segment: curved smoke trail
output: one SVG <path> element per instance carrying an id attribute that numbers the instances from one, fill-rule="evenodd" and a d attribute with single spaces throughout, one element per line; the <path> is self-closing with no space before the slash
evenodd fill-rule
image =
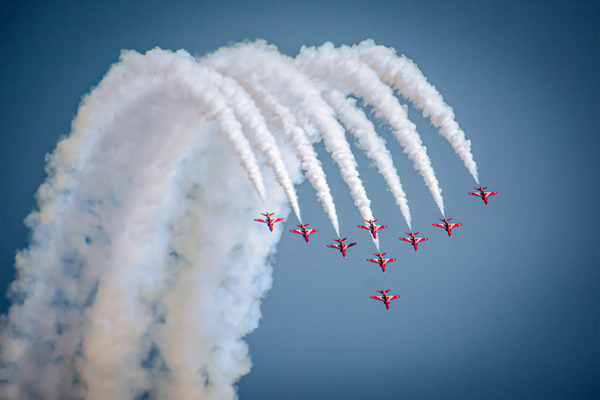
<path id="1" fill-rule="evenodd" d="M 305 171 L 305 176 L 316 190 L 317 197 L 322 204 L 326 213 L 327 213 L 338 237 L 340 237 L 338 220 L 334 202 L 323 169 L 315 151 L 305 132 L 298 125 L 296 119 L 290 110 L 286 107 L 282 105 L 270 94 L 261 86 L 255 83 L 254 87 L 256 90 L 255 95 L 257 102 L 266 113 L 270 113 L 280 121 L 282 130 L 286 139 L 291 145 L 302 162 L 301 168 Z"/>
<path id="2" fill-rule="evenodd" d="M 443 216 L 444 208 L 441 190 L 425 148 L 416 129 L 416 125 L 409 120 L 406 109 L 402 107 L 390 88 L 381 82 L 379 78 L 355 53 L 351 52 L 347 46 L 337 49 L 329 42 L 318 48 L 302 48 L 299 55 L 296 59 L 298 65 L 323 81 L 336 83 L 347 93 L 352 92 L 364 98 L 365 101 L 374 107 L 378 116 L 384 118 L 393 129 L 394 134 L 423 178 Z"/>
<path id="3" fill-rule="evenodd" d="M 256 104 L 245 90 L 234 80 L 230 78 L 229 80 L 224 80 L 223 88 L 227 95 L 228 104 L 233 108 L 236 116 L 248 133 L 252 135 L 255 146 L 260 149 L 263 154 L 267 159 L 267 163 L 271 165 L 275 174 L 277 182 L 282 186 L 288 198 L 288 200 L 298 219 L 302 223 L 298 201 L 295 190 L 287 169 L 283 161 L 275 138 L 268 129 L 266 121 Z"/>
<path id="4" fill-rule="evenodd" d="M 430 117 L 432 124 L 440 129 L 440 133 L 450 142 L 454 150 L 461 158 L 475 180 L 479 185 L 479 178 L 476 164 L 471 153 L 471 142 L 465 138 L 465 134 L 456 122 L 453 110 L 445 103 L 441 94 L 429 82 L 413 61 L 404 56 L 398 57 L 394 49 L 378 46 L 371 40 L 366 40 L 351 48 L 378 73 L 382 80 L 398 89 L 402 95 L 409 99 L 418 107 L 423 109 L 423 117 Z"/>
<path id="5" fill-rule="evenodd" d="M 127 51 L 81 104 L 69 137 L 60 141 L 47 163 L 48 177 L 36 194 L 39 209 L 25 220 L 33 235 L 30 247 L 19 252 L 16 261 L 17 277 L 9 289 L 13 304 L 0 329 L 0 399 L 185 399 L 190 398 L 235 399 L 234 383 L 251 369 L 247 346 L 240 338 L 258 327 L 260 300 L 273 282 L 268 258 L 281 236 L 281 224 L 272 233 L 252 219 L 265 210 L 287 217 L 291 207 L 301 219 L 293 184 L 301 180 L 300 167 L 313 186 L 339 237 L 339 224 L 330 190 L 312 144 L 321 139 L 335 160 L 364 219 L 374 218 L 340 119 L 380 168 L 410 228 L 409 206 L 387 149 L 364 114 L 347 95 L 352 92 L 365 97 L 392 126 L 425 179 L 429 160 L 417 134 L 399 109 L 403 109 L 374 74 L 401 87 L 404 94 L 423 108 L 465 158 L 464 137 L 449 120 L 448 106 L 424 99 L 432 93 L 410 67 L 406 74 L 426 89 L 415 91 L 395 66 L 392 56 L 372 44 L 327 51 L 337 58 L 351 52 L 356 69 L 318 77 L 305 55 L 294 60 L 279 54 L 274 47 L 261 41 L 221 50 L 200 61 L 181 50 L 176 53 L 155 49 L 144 55 Z M 388 70 L 377 69 L 377 59 L 388 64 Z"/>
<path id="6" fill-rule="evenodd" d="M 364 219 L 373 219 L 370 203 L 359 175 L 354 157 L 346 140 L 344 129 L 337 121 L 333 110 L 322 97 L 322 92 L 311 78 L 296 67 L 293 60 L 280 54 L 274 46 L 269 46 L 263 41 L 245 44 L 237 48 L 222 49 L 209 58 L 205 62 L 223 74 L 231 76 L 243 81 L 255 91 L 264 86 L 280 104 L 290 108 L 305 131 L 313 141 L 317 140 L 316 131 L 324 141 L 326 149 L 338 165 L 342 178 L 349 187 L 354 202 Z M 324 198 L 319 199 L 325 204 Z"/>
<path id="7" fill-rule="evenodd" d="M 335 89 L 324 93 L 324 97 L 327 101 L 335 110 L 344 125 L 358 140 L 358 146 L 362 148 L 370 159 L 374 160 L 379 171 L 386 181 L 394 197 L 410 230 L 411 228 L 411 220 L 410 211 L 405 193 L 403 189 L 389 150 L 385 147 L 385 143 L 382 138 L 378 136 L 372 122 L 368 119 L 363 110 L 356 106 L 356 100 L 351 98 L 347 98 L 343 93 Z"/>

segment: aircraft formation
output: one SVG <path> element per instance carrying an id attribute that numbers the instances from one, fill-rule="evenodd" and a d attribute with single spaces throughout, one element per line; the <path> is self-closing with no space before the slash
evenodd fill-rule
<path id="1" fill-rule="evenodd" d="M 373 220 L 364 220 L 367 225 L 358 225 L 358 227 L 369 231 L 373 239 L 377 240 L 377 231 L 386 228 L 388 225 L 376 225 L 377 219 Z M 397 260 L 396 258 L 391 258 L 387 259 L 383 258 L 387 253 L 373 253 L 378 259 L 366 259 L 367 261 L 379 264 L 384 274 L 386 271 L 386 265 Z M 404 232 L 409 238 L 401 237 L 398 239 L 404 241 L 411 243 L 416 251 L 418 251 L 418 243 L 430 239 L 423 237 L 420 238 L 416 236 L 419 232 Z M 347 238 L 332 239 L 339 244 L 328 244 L 327 247 L 340 250 L 345 259 L 347 249 L 357 245 L 357 243 L 343 244 Z M 373 299 L 383 301 L 387 309 L 390 310 L 390 301 L 399 298 L 401 295 L 394 295 L 388 296 L 387 294 L 391 289 L 387 290 L 375 290 L 383 295 L 381 296 L 369 296 Z M 291 232 L 303 235 L 306 242 L 309 243 L 309 235 L 318 232 L 320 229 L 305 229 L 310 224 L 294 224 L 301 229 L 289 230 Z M 445 229 L 450 238 L 452 235 L 452 229 L 461 226 L 463 223 L 448 223 L 453 219 L 444 217 L 441 224 L 432 224 L 433 226 Z M 468 194 L 481 197 L 487 206 L 488 204 L 488 197 L 496 194 L 499 192 L 485 192 L 486 187 L 474 187 L 479 192 L 475 193 L 469 192 Z M 261 214 L 267 219 L 254 219 L 258 222 L 266 223 L 271 231 L 273 231 L 273 224 L 284 220 L 284 218 L 271 219 L 271 217 L 274 213 Z"/>

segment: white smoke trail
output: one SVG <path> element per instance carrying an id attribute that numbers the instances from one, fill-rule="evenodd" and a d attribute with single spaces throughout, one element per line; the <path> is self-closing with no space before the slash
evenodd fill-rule
<path id="1" fill-rule="evenodd" d="M 390 153 L 385 146 L 383 139 L 378 136 L 372 123 L 366 116 L 363 110 L 357 107 L 355 99 L 348 98 L 340 91 L 334 89 L 325 93 L 324 97 L 329 104 L 333 107 L 344 125 L 358 140 L 358 144 L 366 153 L 369 158 L 375 161 L 379 171 L 386 181 L 405 220 L 410 230 L 411 228 L 411 217 L 407 199 L 395 167 Z"/>
<path id="2" fill-rule="evenodd" d="M 342 90 L 354 92 L 375 108 L 378 116 L 385 118 L 393 129 L 394 134 L 417 169 L 422 176 L 443 216 L 444 214 L 444 206 L 440 188 L 429 158 L 414 124 L 408 118 L 406 108 L 402 107 L 390 88 L 381 82 L 377 74 L 362 61 L 349 47 L 345 46 L 335 49 L 332 43 L 329 42 L 318 48 L 309 48 L 303 47 L 295 62 L 313 76 L 318 78 L 327 83 L 336 83 Z"/>
<path id="3" fill-rule="evenodd" d="M 460 128 L 455 119 L 455 115 L 452 108 L 445 103 L 441 94 L 430 84 L 414 62 L 403 55 L 398 57 L 394 49 L 376 45 L 373 40 L 365 40 L 357 46 L 353 46 L 353 50 L 378 73 L 382 80 L 398 89 L 405 97 L 409 99 L 418 107 L 423 109 L 423 117 L 430 117 L 432 124 L 440 129 L 440 133 L 449 141 L 455 151 L 461 158 L 476 182 L 479 183 L 477 167 L 471 152 L 471 142 L 465 138 L 465 133 Z"/>
<path id="4" fill-rule="evenodd" d="M 310 132 L 316 129 L 323 139 L 327 150 L 339 167 L 342 177 L 349 187 L 354 202 L 364 219 L 373 219 L 369 200 L 357 170 L 357 165 L 348 143 L 345 138 L 344 130 L 337 121 L 333 110 L 322 98 L 321 92 L 307 75 L 296 68 L 293 61 L 277 52 L 275 47 L 267 45 L 263 40 L 258 42 L 245 44 L 233 49 L 221 49 L 204 61 L 223 74 L 234 77 L 238 80 L 251 86 L 257 82 L 264 87 L 283 105 L 290 109 L 306 132 Z"/>
<path id="5" fill-rule="evenodd" d="M 316 153 L 304 131 L 297 124 L 296 119 L 289 109 L 282 105 L 259 84 L 255 82 L 251 87 L 255 88 L 257 100 L 261 105 L 263 109 L 272 113 L 280 119 L 286 140 L 290 143 L 296 152 L 297 156 L 302 160 L 302 169 L 306 171 L 305 176 L 316 191 L 317 197 L 322 204 L 325 211 L 328 215 L 336 233 L 340 238 L 339 229 L 339 224 L 334 202 L 327 183 L 325 174 L 318 159 Z"/>
<path id="6" fill-rule="evenodd" d="M 410 228 L 410 216 L 404 193 L 388 152 L 367 118 L 345 94 L 354 91 L 373 104 L 398 132 L 402 144 L 425 178 L 429 160 L 413 127 L 374 72 L 349 48 L 329 51 L 336 61 L 317 60 L 339 72 L 320 77 L 314 70 L 310 76 L 272 46 L 259 42 L 222 50 L 199 62 L 183 51 L 173 53 L 156 49 L 143 55 L 126 51 L 93 92 L 82 101 L 69 137 L 59 142 L 47 165 L 48 178 L 36 193 L 39 210 L 25 220 L 32 232 L 31 245 L 16 256 L 17 278 L 10 288 L 13 304 L 0 329 L 0 399 L 92 399 L 234 399 L 234 383 L 251 368 L 246 344 L 240 339 L 258 326 L 260 299 L 271 285 L 271 268 L 267 261 L 281 235 L 281 223 L 273 233 L 252 220 L 266 205 L 278 215 L 290 214 L 284 194 L 301 219 L 292 182 L 300 177 L 300 165 L 313 185 L 339 237 L 339 225 L 329 187 L 311 142 L 319 140 L 318 132 L 339 168 L 364 219 L 373 219 L 370 203 L 358 174 L 356 163 L 336 113 L 382 171 Z M 243 128 L 274 169 L 275 179 L 262 179 L 267 168 L 260 165 Z M 268 130 L 269 126 L 286 140 L 301 161 L 301 166 L 285 144 Z M 338 63 L 352 53 L 345 68 Z M 303 69 L 311 69 L 303 55 Z M 268 123 L 262 113 L 274 116 Z"/>
<path id="7" fill-rule="evenodd" d="M 222 80 L 220 87 L 227 97 L 227 101 L 234 111 L 236 116 L 248 134 L 252 134 L 254 143 L 266 157 L 275 174 L 278 183 L 282 186 L 295 213 L 300 223 L 302 223 L 298 201 L 293 184 L 276 143 L 274 136 L 269 131 L 265 119 L 261 114 L 255 103 L 247 92 L 232 78 Z"/>
<path id="8" fill-rule="evenodd" d="M 249 178 L 255 188 L 264 208 L 268 209 L 267 204 L 265 188 L 262 176 L 260 173 L 258 163 L 248 140 L 244 135 L 240 123 L 235 117 L 233 111 L 223 102 L 226 101 L 219 96 L 215 96 L 214 102 L 221 103 L 216 105 L 215 117 L 220 123 L 220 130 L 227 135 L 230 143 L 241 160 L 241 164 L 247 172 Z"/>
<path id="9" fill-rule="evenodd" d="M 342 178 L 350 188 L 350 192 L 355 204 L 359 210 L 363 219 L 372 220 L 373 216 L 370 206 L 370 201 L 367 196 L 366 192 L 358 173 L 357 164 L 351 151 L 349 143 L 346 141 L 344 129 L 340 125 L 335 119 L 333 110 L 323 101 L 318 101 L 307 96 L 304 110 L 298 110 L 297 112 L 305 114 L 309 121 L 314 123 L 323 138 L 326 150 L 332 155 L 333 160 L 337 163 L 341 173 Z"/>

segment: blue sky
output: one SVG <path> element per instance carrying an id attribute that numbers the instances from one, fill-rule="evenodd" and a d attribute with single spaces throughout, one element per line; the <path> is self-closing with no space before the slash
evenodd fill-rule
<path id="1" fill-rule="evenodd" d="M 359 149 L 353 148 L 376 218 L 390 226 L 381 232 L 382 251 L 398 259 L 384 275 L 365 260 L 375 249 L 365 232 L 356 228 L 362 220 L 322 143 L 316 146 L 325 168 L 340 217 L 342 236 L 359 243 L 345 259 L 325 246 L 335 234 L 307 181 L 298 187 L 304 222 L 321 229 L 307 246 L 297 235 L 284 233 L 275 256 L 273 287 L 263 301 L 261 326 L 247 338 L 254 367 L 238 384 L 240 399 L 287 398 L 367 398 L 374 396 L 397 398 L 598 398 L 600 394 L 599 299 L 598 168 L 599 145 L 598 8 L 589 2 L 385 2 L 193 2 L 60 2 L 30 1 L 5 6 L 0 25 L 2 41 L 0 139 L 0 290 L 4 292 L 13 278 L 14 251 L 27 246 L 27 230 L 21 222 L 35 206 L 34 193 L 44 179 L 44 155 L 52 151 L 60 135 L 67 135 L 81 97 L 97 84 L 122 49 L 183 49 L 201 56 L 234 42 L 262 38 L 278 46 L 280 51 L 294 57 L 302 45 L 355 44 L 368 37 L 413 59 L 454 109 L 458 121 L 472 142 L 483 185 L 499 192 L 488 205 L 467 194 L 475 183 L 445 140 L 412 108 L 410 114 L 423 138 L 444 193 L 446 215 L 463 224 L 449 239 L 441 229 L 431 227 L 440 215 L 425 185 L 384 125 L 378 130 L 387 140 L 411 206 L 414 230 L 430 238 L 417 253 L 397 239 L 407 228 L 382 179 Z M 401 295 L 389 311 L 368 297 L 383 287 Z M 8 310 L 9 300 L 0 300 L 0 312 Z M 295 219 L 292 215 L 283 229 L 292 229 Z"/>

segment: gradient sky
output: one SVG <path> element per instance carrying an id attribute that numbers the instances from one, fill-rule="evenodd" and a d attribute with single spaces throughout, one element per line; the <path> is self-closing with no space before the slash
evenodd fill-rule
<path id="1" fill-rule="evenodd" d="M 321 229 L 307 246 L 299 236 L 287 232 L 297 222 L 291 214 L 273 264 L 274 282 L 263 303 L 261 326 L 247 337 L 254 367 L 238 384 L 240 399 L 484 398 L 563 399 L 600 399 L 600 265 L 599 162 L 600 152 L 599 7 L 588 1 L 459 1 L 418 1 L 258 2 L 60 1 L 60 5 L 40 0 L 6 3 L 0 16 L 0 226 L 0 291 L 4 292 L 14 277 L 14 253 L 27 245 L 27 231 L 22 222 L 35 206 L 34 194 L 45 178 L 44 155 L 51 152 L 60 136 L 68 134 L 81 97 L 97 84 L 123 49 L 184 49 L 198 57 L 235 42 L 260 38 L 275 44 L 281 52 L 295 57 L 301 46 L 356 44 L 368 37 L 413 59 L 453 109 L 472 146 L 483 185 L 500 192 L 487 205 L 466 193 L 476 184 L 450 146 L 414 108 L 409 111 L 427 147 L 443 191 L 447 216 L 462 224 L 449 239 L 442 230 L 431 226 L 440 215 L 425 185 L 384 124 L 378 130 L 386 138 L 411 206 L 414 230 L 430 238 L 417 252 L 397 238 L 408 229 L 382 179 L 361 151 L 353 148 L 376 218 L 390 226 L 381 232 L 381 249 L 397 259 L 385 275 L 366 259 L 375 249 L 366 232 L 355 228 L 362 220 L 336 167 L 320 142 L 316 145 L 337 204 L 342 236 L 359 243 L 346 259 L 325 246 L 336 235 L 307 181 L 297 188 L 304 222 Z M 383 288 L 401 295 L 389 311 L 368 297 Z M 0 312 L 5 313 L 10 301 L 1 298 Z"/>

